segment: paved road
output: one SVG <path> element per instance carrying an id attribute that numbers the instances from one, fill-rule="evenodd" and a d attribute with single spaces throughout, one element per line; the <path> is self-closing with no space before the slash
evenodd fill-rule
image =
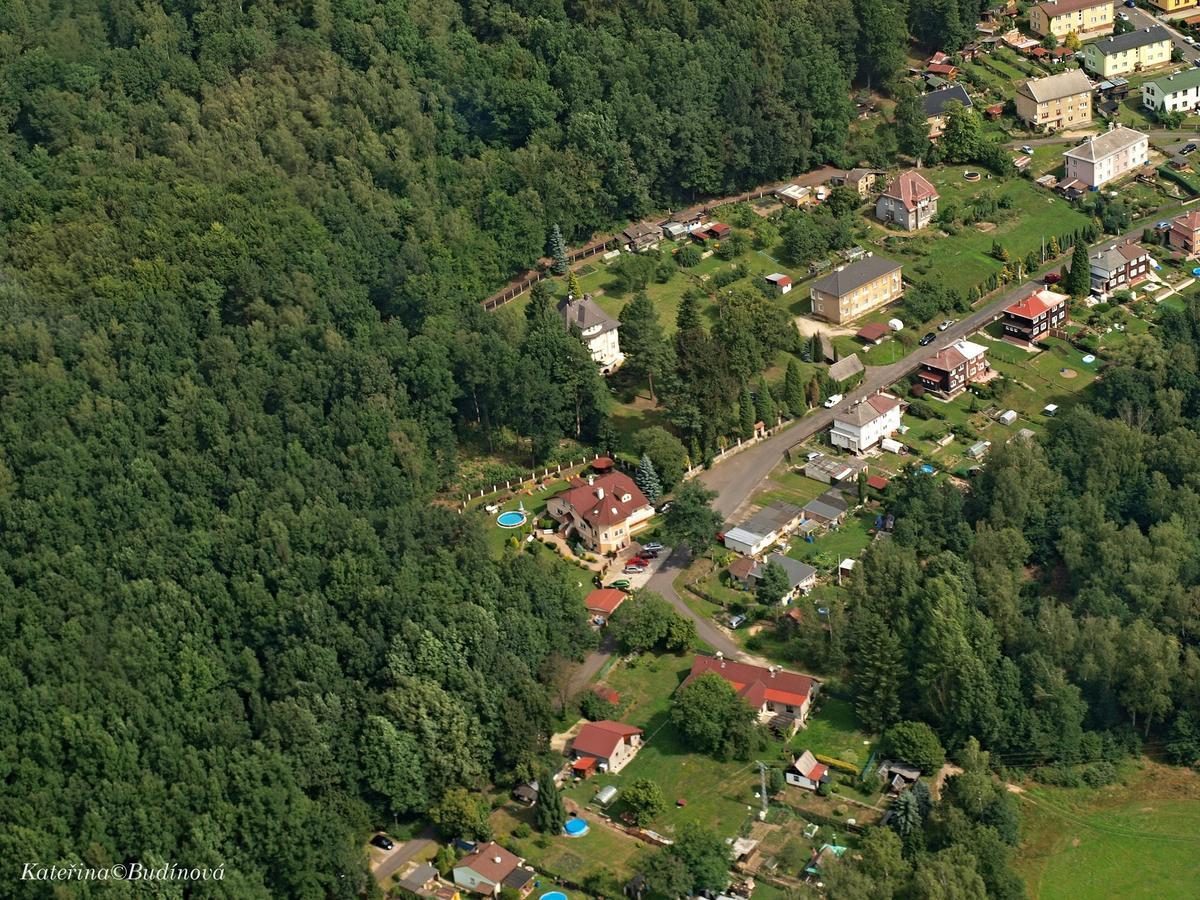
<path id="1" fill-rule="evenodd" d="M 1183 34 L 1176 30 L 1170 18 L 1155 16 L 1148 11 L 1137 7 L 1131 8 L 1118 6 L 1119 14 L 1125 14 L 1132 25 L 1139 30 L 1156 25 L 1161 25 L 1167 29 L 1171 36 L 1174 45 L 1181 50 L 1184 58 L 1189 64 L 1200 58 L 1200 50 L 1188 43 Z M 1194 14 L 1196 10 L 1192 9 L 1176 17 L 1183 17 Z"/>
<path id="2" fill-rule="evenodd" d="M 422 836 L 398 845 L 376 864 L 374 854 L 382 851 L 371 849 L 372 857 L 371 866 L 373 874 L 377 881 L 382 884 L 389 877 L 398 871 L 408 862 L 423 851 L 434 845 L 432 828 L 422 832 Z"/>

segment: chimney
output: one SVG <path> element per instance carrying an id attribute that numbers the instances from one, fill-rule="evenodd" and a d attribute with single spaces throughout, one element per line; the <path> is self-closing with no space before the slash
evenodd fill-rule
<path id="1" fill-rule="evenodd" d="M 769 667 L 770 678 L 775 678 L 777 670 L 776 666 L 773 665 Z"/>
<path id="2" fill-rule="evenodd" d="M 588 485 L 590 486 L 594 485 L 595 478 L 594 474 L 588 474 Z"/>
<path id="3" fill-rule="evenodd" d="M 605 495 L 603 487 L 598 487 L 595 492 L 598 500 L 603 500 Z"/>

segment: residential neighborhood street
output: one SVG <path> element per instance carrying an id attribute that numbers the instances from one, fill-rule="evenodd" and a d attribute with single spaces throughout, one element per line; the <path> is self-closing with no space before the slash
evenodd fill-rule
<path id="1" fill-rule="evenodd" d="M 434 844 L 435 832 L 431 829 L 426 829 L 421 836 L 403 843 L 398 843 L 390 853 L 372 848 L 371 853 L 372 858 L 371 865 L 373 875 L 380 884 L 404 867 L 406 863 Z"/>
<path id="2" fill-rule="evenodd" d="M 1180 18 L 1195 14 L 1195 10 L 1190 8 L 1182 13 L 1157 16 L 1146 10 L 1139 7 L 1129 7 L 1117 6 L 1121 13 L 1127 15 L 1129 22 L 1137 29 L 1142 29 L 1161 24 L 1170 33 L 1173 43 L 1182 53 L 1184 59 L 1189 63 L 1193 63 L 1200 58 L 1200 50 L 1190 44 L 1182 34 L 1173 27 L 1171 19 Z"/>

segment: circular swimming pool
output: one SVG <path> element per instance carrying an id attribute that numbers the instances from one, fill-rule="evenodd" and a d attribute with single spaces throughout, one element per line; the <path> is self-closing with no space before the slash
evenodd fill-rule
<path id="1" fill-rule="evenodd" d="M 567 900 L 567 895 L 560 891 L 552 891 L 541 895 L 540 900 Z"/>
<path id="2" fill-rule="evenodd" d="M 501 513 L 496 520 L 497 525 L 502 528 L 516 528 L 524 524 L 527 519 L 527 513 L 514 510 Z"/>
<path id="3" fill-rule="evenodd" d="M 564 832 L 569 836 L 581 836 L 587 833 L 589 827 L 587 821 L 581 818 L 571 818 L 564 824 Z"/>

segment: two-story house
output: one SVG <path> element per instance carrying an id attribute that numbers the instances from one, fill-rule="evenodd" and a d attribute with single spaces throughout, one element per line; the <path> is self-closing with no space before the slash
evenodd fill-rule
<path id="1" fill-rule="evenodd" d="M 1092 293 L 1106 297 L 1117 291 L 1126 289 L 1142 281 L 1150 274 L 1151 260 L 1148 251 L 1133 241 L 1128 241 L 1118 244 L 1113 244 L 1090 254 L 1089 261 Z"/>
<path id="2" fill-rule="evenodd" d="M 1105 38 L 1083 45 L 1084 65 L 1092 73 L 1107 79 L 1171 64 L 1173 42 L 1170 33 L 1161 25 L 1149 27 Z"/>
<path id="3" fill-rule="evenodd" d="M 830 322 L 840 323 L 852 320 L 873 310 L 899 299 L 903 295 L 902 265 L 869 252 L 865 257 L 845 266 L 841 266 L 813 283 L 810 288 L 813 315 Z"/>
<path id="4" fill-rule="evenodd" d="M 1050 34 L 1061 40 L 1073 33 L 1081 39 L 1085 39 L 1112 34 L 1114 27 L 1114 0 L 1046 0 L 1030 7 L 1028 12 L 1030 30 L 1041 37 Z"/>
<path id="5" fill-rule="evenodd" d="M 716 674 L 732 686 L 739 696 L 758 713 L 759 720 L 790 736 L 806 722 L 812 702 L 819 689 L 819 682 L 807 675 L 787 671 L 778 666 L 762 667 L 728 660 L 719 652 L 714 656 L 696 656 L 690 673 L 681 686 L 685 687 L 695 679 L 706 673 Z"/>
<path id="6" fill-rule="evenodd" d="M 1041 78 L 1029 79 L 1018 86 L 1014 99 L 1018 117 L 1032 127 L 1046 131 L 1053 131 L 1064 127 L 1079 128 L 1086 126 L 1092 122 L 1092 84 L 1081 70 L 1075 69 Z"/>
<path id="7" fill-rule="evenodd" d="M 550 498 L 547 502 L 546 513 L 562 525 L 566 534 L 575 537 L 589 550 L 602 554 L 619 551 L 629 545 L 632 535 L 645 527 L 654 514 L 653 508 L 631 478 L 623 473 L 611 471 L 599 476 L 589 476 L 586 482 L 578 478 L 573 479 L 570 488 Z"/>
<path id="8" fill-rule="evenodd" d="M 587 347 L 594 361 L 600 365 L 603 374 L 610 374 L 624 362 L 624 356 L 620 349 L 618 331 L 621 324 L 602 310 L 592 299 L 590 295 L 586 294 L 579 298 L 569 297 L 559 304 L 558 309 L 566 327 L 577 329 L 581 339 Z"/>
<path id="9" fill-rule="evenodd" d="M 896 398 L 886 394 L 877 394 L 862 401 L 845 412 L 835 414 L 830 434 L 831 443 L 856 454 L 860 454 L 896 432 L 901 427 L 901 402 Z"/>
<path id="10" fill-rule="evenodd" d="M 982 379 L 992 371 L 986 357 L 986 347 L 961 339 L 921 362 L 917 375 L 920 382 L 925 388 L 947 399 L 951 399 L 961 393 L 970 382 Z"/>
<path id="11" fill-rule="evenodd" d="M 1148 136 L 1124 126 L 1117 126 L 1064 152 L 1065 168 L 1063 182 L 1067 184 L 1076 181 L 1089 188 L 1098 187 L 1136 171 L 1147 164 L 1149 157 Z"/>
<path id="12" fill-rule="evenodd" d="M 1160 77 L 1143 83 L 1141 87 L 1142 106 L 1157 113 L 1168 112 L 1179 112 L 1188 113 L 1200 106 L 1200 69 L 1192 67 L 1173 74 Z"/>
<path id="13" fill-rule="evenodd" d="M 974 105 L 962 84 L 953 84 L 937 90 L 931 91 L 922 96 L 922 105 L 929 131 L 930 141 L 935 143 L 944 131 L 948 112 L 951 105 L 956 103 L 965 108 L 970 108 Z"/>
<path id="14" fill-rule="evenodd" d="M 470 853 L 455 864 L 452 877 L 455 885 L 466 890 L 488 896 L 498 896 L 504 888 L 511 888 L 524 897 L 533 887 L 536 873 L 524 865 L 524 860 L 493 841 L 479 845 Z"/>
<path id="15" fill-rule="evenodd" d="M 608 720 L 585 723 L 571 742 L 570 749 L 573 774 L 584 778 L 594 772 L 615 774 L 621 771 L 636 755 L 642 744 L 642 729 L 622 723 Z"/>
<path id="16" fill-rule="evenodd" d="M 1181 10 L 1188 9 L 1197 5 L 1198 0 L 1148 0 L 1152 5 L 1164 12 L 1175 12 Z"/>
<path id="17" fill-rule="evenodd" d="M 1067 320 L 1067 296 L 1047 289 L 1032 292 L 1005 309 L 1003 325 L 1005 339 L 1027 346 L 1039 341 L 1053 329 L 1060 328 Z"/>
<path id="18" fill-rule="evenodd" d="M 923 229 L 936 216 L 939 195 L 933 185 L 916 170 L 908 170 L 890 183 L 877 199 L 875 216 L 881 221 L 893 223 L 907 230 Z"/>
<path id="19" fill-rule="evenodd" d="M 1192 211 L 1176 217 L 1172 220 L 1167 235 L 1167 243 L 1170 248 L 1181 252 L 1187 257 L 1193 257 L 1200 254 L 1200 211 Z"/>

